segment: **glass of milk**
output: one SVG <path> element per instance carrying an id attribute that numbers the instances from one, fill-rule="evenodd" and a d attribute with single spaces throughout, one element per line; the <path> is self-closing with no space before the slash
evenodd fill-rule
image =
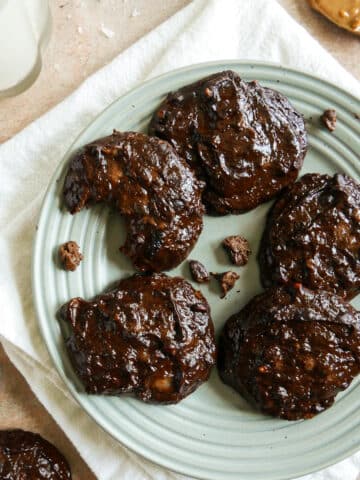
<path id="1" fill-rule="evenodd" d="M 0 0 L 0 98 L 19 94 L 30 86 L 37 79 L 42 67 L 42 56 L 45 46 L 50 38 L 51 26 L 51 18 L 48 0 Z"/>

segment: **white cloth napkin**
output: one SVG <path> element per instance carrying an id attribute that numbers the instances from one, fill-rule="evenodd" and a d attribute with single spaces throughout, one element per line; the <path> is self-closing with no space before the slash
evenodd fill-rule
<path id="1" fill-rule="evenodd" d="M 77 135 L 104 108 L 135 85 L 148 78 L 179 67 L 204 61 L 236 58 L 271 61 L 308 71 L 344 87 L 360 98 L 360 85 L 299 25 L 273 0 L 196 0 L 121 54 L 108 65 L 87 79 L 74 93 L 55 108 L 29 126 L 14 138 L 0 146 L 0 244 L 1 250 L 0 287 L 0 302 L 2 313 L 0 324 L 0 334 L 9 357 L 26 378 L 35 394 L 63 429 L 100 480 L 165 480 L 185 478 L 158 467 L 130 452 L 105 433 L 74 401 L 54 369 L 39 331 L 32 304 L 30 271 L 33 237 L 41 200 L 54 170 Z M 360 458 L 359 454 L 324 471 L 307 476 L 306 480 L 359 480 Z"/>

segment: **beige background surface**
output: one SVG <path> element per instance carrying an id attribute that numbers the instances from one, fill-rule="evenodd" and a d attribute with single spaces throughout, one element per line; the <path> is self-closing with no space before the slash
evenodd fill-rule
<path id="1" fill-rule="evenodd" d="M 15 98 L 0 100 L 0 143 L 6 140 L 67 96 L 88 76 L 111 60 L 120 52 L 168 17 L 190 2 L 190 0 L 50 0 L 53 16 L 53 34 L 45 54 L 43 70 L 35 84 L 27 91 Z M 305 0 L 278 0 L 281 4 L 351 72 L 360 79 L 360 69 L 359 52 L 360 38 L 340 29 L 310 9 Z M 101 31 L 102 25 L 114 32 L 113 38 L 107 38 Z"/>
<path id="2" fill-rule="evenodd" d="M 51 40 L 45 54 L 43 69 L 36 83 L 27 91 L 15 98 L 0 100 L 0 143 L 8 139 L 59 102 L 74 90 L 85 78 L 110 61 L 119 53 L 172 14 L 191 1 L 184 0 L 50 0 L 53 18 L 53 31 Z M 33 395 L 23 378 L 10 363 L 0 346 L 0 428 L 21 428 L 37 431 L 58 446 L 70 462 L 75 480 L 94 480 L 93 476 L 63 433 Z M 355 76 L 360 80 L 359 45 L 360 39 L 347 32 L 341 30 L 310 10 L 305 0 L 278 0 L 299 23 L 300 23 Z M 108 39 L 101 31 L 102 24 L 114 32 L 114 36 Z"/>

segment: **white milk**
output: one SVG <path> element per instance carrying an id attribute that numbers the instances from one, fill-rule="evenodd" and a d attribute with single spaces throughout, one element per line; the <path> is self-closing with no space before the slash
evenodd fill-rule
<path id="1" fill-rule="evenodd" d="M 50 31 L 50 22 L 49 9 L 47 0 L 0 0 L 0 96 L 13 95 L 19 93 L 30 86 L 37 77 L 41 69 L 41 51 L 48 36 Z"/>

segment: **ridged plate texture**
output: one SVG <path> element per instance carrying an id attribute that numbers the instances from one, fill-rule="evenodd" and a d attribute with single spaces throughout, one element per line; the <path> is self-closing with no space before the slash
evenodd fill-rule
<path id="1" fill-rule="evenodd" d="M 305 115 L 309 136 L 310 148 L 301 173 L 312 172 L 345 172 L 360 181 L 360 122 L 353 113 L 360 113 L 360 102 L 349 94 L 328 83 L 302 73 L 271 65 L 229 61 L 197 65 L 174 71 L 143 84 L 115 102 L 95 119 L 81 134 L 59 166 L 44 199 L 34 246 L 33 269 L 34 298 L 43 336 L 55 365 L 74 397 L 95 421 L 120 442 L 141 455 L 170 469 L 200 478 L 218 480 L 272 480 L 289 479 L 317 470 L 341 460 L 360 448 L 360 384 L 356 379 L 349 389 L 338 397 L 334 406 L 312 420 L 293 422 L 273 419 L 257 412 L 228 387 L 221 383 L 214 368 L 210 380 L 180 404 L 172 406 L 153 406 L 128 396 L 118 397 L 89 396 L 84 393 L 69 363 L 59 325 L 55 314 L 60 305 L 72 297 L 79 296 L 89 299 L 114 281 L 133 273 L 131 265 L 118 249 L 124 238 L 124 227 L 117 214 L 104 206 L 98 206 L 72 216 L 62 207 L 61 190 L 69 156 L 81 146 L 116 129 L 145 131 L 151 115 L 166 93 L 214 72 L 231 68 L 247 80 L 257 79 L 264 85 L 277 89 L 286 95 L 297 109 Z M 213 318 L 218 333 L 228 316 L 237 311 L 254 295 L 261 291 L 256 254 L 269 202 L 244 215 L 206 218 L 204 231 L 190 257 L 202 261 L 210 271 L 224 271 L 232 268 L 220 245 L 225 236 L 240 233 L 249 240 L 253 253 L 247 266 L 238 270 L 241 277 L 235 288 L 224 300 L 220 300 L 216 283 L 200 287 L 211 304 Z M 55 263 L 58 245 L 71 239 L 78 242 L 85 258 L 76 272 L 67 274 Z M 338 115 L 338 125 L 334 133 L 329 132 L 319 123 L 319 117 L 326 108 L 336 108 Z M 170 274 L 180 274 L 190 279 L 186 261 Z M 352 303 L 360 308 L 360 296 Z"/>

